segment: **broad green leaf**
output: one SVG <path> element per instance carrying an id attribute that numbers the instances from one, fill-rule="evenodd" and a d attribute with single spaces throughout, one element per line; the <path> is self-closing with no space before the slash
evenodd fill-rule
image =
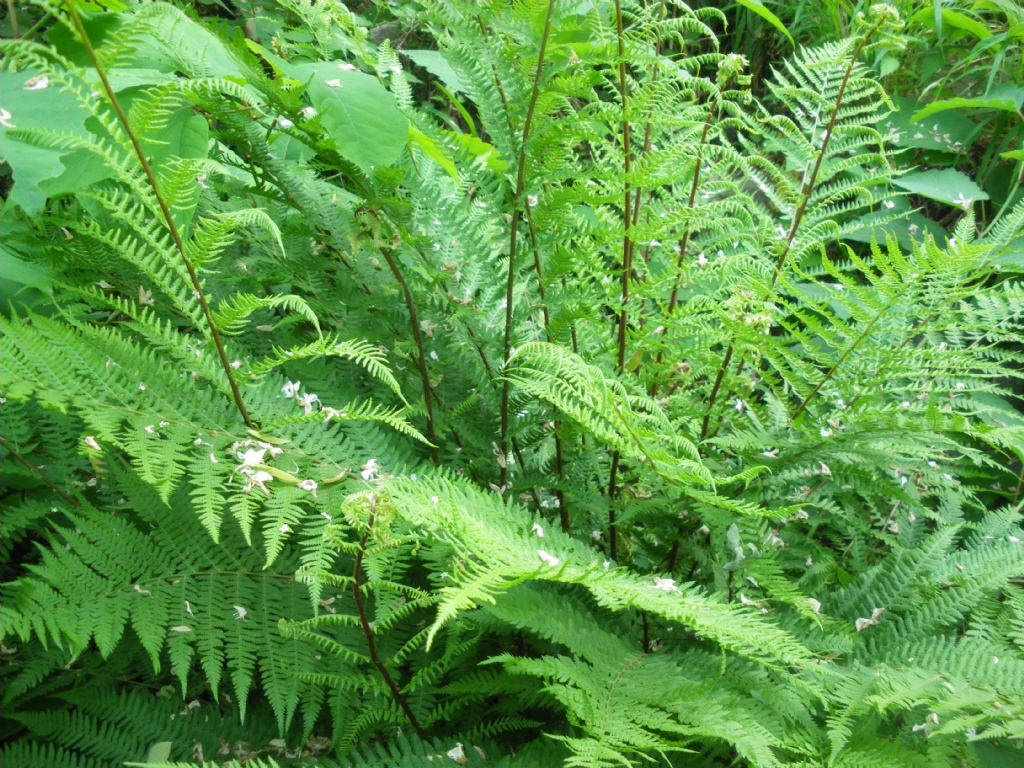
<path id="1" fill-rule="evenodd" d="M 420 131 L 414 126 L 410 124 L 410 138 L 426 155 L 451 176 L 454 181 L 459 182 L 459 175 L 457 167 L 441 146 L 427 135 Z"/>
<path id="2" fill-rule="evenodd" d="M 454 92 L 467 93 L 467 85 L 463 79 L 450 65 L 441 52 L 433 50 L 404 50 L 400 52 L 410 58 L 413 62 L 422 67 L 442 81 L 448 89 Z"/>
<path id="3" fill-rule="evenodd" d="M 494 146 L 474 136 L 454 131 L 446 132 L 459 144 L 461 148 L 484 164 L 492 171 L 499 174 L 507 170 L 510 166 L 507 160 L 503 158 Z"/>
<path id="4" fill-rule="evenodd" d="M 1018 114 L 1018 107 L 1012 100 L 1004 99 L 980 98 L 964 98 L 958 97 L 932 102 L 922 109 L 915 112 L 911 118 L 912 122 L 920 122 L 935 114 L 951 110 L 999 110 Z"/>
<path id="5" fill-rule="evenodd" d="M 205 118 L 194 113 L 190 108 L 178 110 L 171 116 L 166 125 L 161 131 L 149 134 L 144 137 L 144 149 L 151 162 L 157 167 L 173 158 L 198 159 L 206 157 L 209 137 L 209 127 Z"/>
<path id="6" fill-rule="evenodd" d="M 758 0 L 737 0 L 738 4 L 759 16 L 784 35 L 793 47 L 795 47 L 795 41 L 780 19 Z"/>
<path id="7" fill-rule="evenodd" d="M 972 180 L 965 173 L 952 169 L 926 171 L 908 174 L 894 180 L 894 185 L 926 198 L 968 209 L 971 202 L 990 199 L 988 195 Z"/>
<path id="8" fill-rule="evenodd" d="M 928 106 L 911 99 L 895 99 L 898 109 L 881 128 L 883 134 L 888 134 L 889 140 L 898 146 L 937 150 L 945 152 L 964 152 L 974 143 L 977 125 L 960 111 L 950 110 L 936 113 L 928 122 L 924 124 L 913 121 L 913 115 Z"/>
<path id="9" fill-rule="evenodd" d="M 1020 150 L 1015 150 L 1006 152 L 1001 154 L 1000 156 L 1007 159 L 1020 161 L 1024 161 L 1024 149 Z"/>
<path id="10" fill-rule="evenodd" d="M 934 9 L 924 8 L 910 17 L 909 24 L 917 23 L 934 29 L 941 40 L 943 36 L 943 30 L 944 24 L 966 32 L 981 40 L 985 40 L 992 34 L 984 24 L 960 12 L 949 9 L 941 9 L 937 4 Z"/>
<path id="11" fill-rule="evenodd" d="M 56 130 L 81 136 L 88 135 L 84 124 L 89 114 L 71 95 L 53 84 L 39 87 L 38 73 L 28 70 L 16 73 L 0 71 L 0 92 L 3 96 L 4 122 L 0 126 L 0 159 L 10 164 L 15 182 L 7 201 L 20 206 L 30 216 L 41 212 L 48 193 L 40 187 L 43 182 L 62 176 L 66 169 L 62 159 L 63 151 L 30 145 L 18 140 L 12 131 L 36 129 L 50 131 Z M 55 124 L 54 115 L 60 115 L 60 122 Z"/>
<path id="12" fill-rule="evenodd" d="M 293 75 L 301 81 L 308 82 L 308 94 L 324 128 L 341 155 L 365 171 L 370 172 L 375 168 L 392 164 L 400 157 L 409 139 L 408 122 L 399 110 L 393 96 L 373 77 L 361 72 L 339 69 L 337 62 L 320 62 L 292 67 Z"/>

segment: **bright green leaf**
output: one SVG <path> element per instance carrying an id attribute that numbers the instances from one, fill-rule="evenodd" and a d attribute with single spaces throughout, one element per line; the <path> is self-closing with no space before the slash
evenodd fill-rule
<path id="1" fill-rule="evenodd" d="M 780 19 L 758 0 L 737 0 L 738 4 L 759 16 L 784 35 L 791 45 L 795 48 L 795 43 L 793 38 Z"/>
<path id="2" fill-rule="evenodd" d="M 966 208 L 974 201 L 990 199 L 988 195 L 972 180 L 962 172 L 951 169 L 925 171 L 908 174 L 893 180 L 895 185 L 925 198 Z"/>
<path id="3" fill-rule="evenodd" d="M 309 97 L 320 118 L 322 125 L 342 156 L 368 173 L 377 167 L 391 165 L 399 158 L 406 146 L 409 137 L 408 122 L 399 110 L 394 98 L 374 77 L 358 71 L 339 70 L 336 62 L 320 62 L 291 68 L 298 79 L 308 83 Z"/>

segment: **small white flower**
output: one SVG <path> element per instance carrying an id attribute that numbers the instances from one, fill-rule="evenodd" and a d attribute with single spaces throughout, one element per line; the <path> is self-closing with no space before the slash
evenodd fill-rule
<path id="1" fill-rule="evenodd" d="M 668 578 L 660 578 L 656 577 L 654 581 L 654 588 L 658 590 L 671 593 L 680 591 L 674 579 Z"/>
<path id="2" fill-rule="evenodd" d="M 269 496 L 269 491 L 265 484 L 273 480 L 273 476 L 269 473 L 263 470 L 258 470 L 249 474 L 249 480 L 243 489 L 244 492 L 249 492 L 256 488 L 258 488 Z"/>
<path id="3" fill-rule="evenodd" d="M 766 458 L 770 458 L 772 459 L 777 458 L 778 454 L 778 449 L 771 449 L 762 452 L 762 456 Z"/>
<path id="4" fill-rule="evenodd" d="M 282 387 L 282 393 L 284 397 L 291 398 L 297 396 L 301 385 L 300 381 L 293 382 L 289 381 Z"/>
<path id="5" fill-rule="evenodd" d="M 280 127 L 284 129 L 290 129 L 294 127 L 294 122 L 287 118 L 282 118 L 278 121 Z"/>
<path id="6" fill-rule="evenodd" d="M 179 633 L 183 634 L 192 632 L 192 628 L 186 625 L 180 625 L 170 627 L 171 632 Z"/>
<path id="7" fill-rule="evenodd" d="M 396 64 L 389 67 L 390 72 L 394 75 L 398 75 L 402 73 L 402 67 Z"/>
<path id="8" fill-rule="evenodd" d="M 87 447 L 95 451 L 102 451 L 101 447 L 93 436 L 89 435 L 84 440 Z"/>
<path id="9" fill-rule="evenodd" d="M 318 113 L 316 109 L 311 106 L 307 106 L 302 109 L 301 113 L 304 118 L 308 120 L 311 120 L 316 117 Z"/>
<path id="10" fill-rule="evenodd" d="M 138 390 L 141 392 L 145 392 L 148 388 L 146 384 L 141 382 L 138 386 Z"/>
<path id="11" fill-rule="evenodd" d="M 532 194 L 527 196 L 527 203 L 529 208 L 534 208 L 538 205 L 539 199 L 537 195 Z"/>
<path id="12" fill-rule="evenodd" d="M 1007 536 L 1008 541 L 1013 544 L 1018 544 L 1021 542 L 1021 538 L 1012 534 Z"/>
<path id="13" fill-rule="evenodd" d="M 333 79 L 325 81 L 325 85 L 330 88 L 341 88 L 342 86 L 340 79 Z"/>
<path id="14" fill-rule="evenodd" d="M 822 605 L 820 601 L 814 598 L 809 598 L 808 602 L 812 610 L 816 614 L 820 614 Z"/>
<path id="15" fill-rule="evenodd" d="M 0 108 L 0 127 L 7 129 L 12 129 L 16 127 L 13 123 L 10 122 L 13 116 L 12 113 L 5 109 Z"/>
<path id="16" fill-rule="evenodd" d="M 292 532 L 292 528 L 286 523 L 279 526 L 279 533 L 283 534 L 287 534 Z"/>
<path id="17" fill-rule="evenodd" d="M 215 453 L 211 452 L 209 455 L 209 459 L 211 463 L 215 464 L 219 463 L 219 461 Z"/>
<path id="18" fill-rule="evenodd" d="M 537 549 L 537 556 L 547 565 L 553 567 L 557 567 L 561 563 L 560 559 L 541 549 Z"/>
<path id="19" fill-rule="evenodd" d="M 235 360 L 231 362 L 231 367 L 236 370 L 240 369 L 244 363 L 240 360 Z"/>
<path id="20" fill-rule="evenodd" d="M 654 249 L 663 247 L 661 241 L 657 240 L 652 240 L 649 245 L 650 245 L 650 248 Z"/>
<path id="21" fill-rule="evenodd" d="M 49 87 L 49 80 L 47 76 L 43 75 L 39 75 L 28 80 L 25 84 L 24 89 L 30 91 L 38 91 L 43 90 Z"/>
<path id="22" fill-rule="evenodd" d="M 857 632 L 861 632 L 870 627 L 878 625 L 885 611 L 883 608 L 875 608 L 870 618 L 856 618 L 855 625 Z"/>
<path id="23" fill-rule="evenodd" d="M 138 304 L 145 306 L 154 306 L 154 302 L 152 292 L 146 289 L 142 286 L 138 286 Z"/>
<path id="24" fill-rule="evenodd" d="M 829 428 L 824 427 L 820 429 L 819 433 L 822 438 L 830 438 L 833 434 L 833 430 Z"/>
<path id="25" fill-rule="evenodd" d="M 962 192 L 958 194 L 956 204 L 961 207 L 964 211 L 968 211 L 973 203 L 974 202 L 972 198 L 965 197 Z"/>
<path id="26" fill-rule="evenodd" d="M 234 605 L 233 608 L 235 612 L 235 618 L 238 620 L 244 620 L 246 617 L 248 612 L 247 609 L 242 606 L 238 605 Z"/>
<path id="27" fill-rule="evenodd" d="M 435 362 L 439 361 L 439 357 L 436 351 L 437 350 L 431 350 L 429 354 L 430 359 Z"/>
<path id="28" fill-rule="evenodd" d="M 962 382 L 957 382 L 955 386 L 956 391 L 961 392 L 965 390 L 966 388 L 966 384 Z"/>
<path id="29" fill-rule="evenodd" d="M 709 535 L 710 533 L 710 529 L 706 524 L 701 526 L 697 531 L 703 535 Z"/>
<path id="30" fill-rule="evenodd" d="M 242 454 L 239 458 L 240 458 L 244 467 L 254 467 L 264 463 L 264 457 L 267 449 L 249 449 Z"/>
<path id="31" fill-rule="evenodd" d="M 303 408 L 306 415 L 309 415 L 313 413 L 315 404 L 320 402 L 318 395 L 311 393 L 307 393 L 298 398 L 297 403 Z"/>
<path id="32" fill-rule="evenodd" d="M 886 208 L 892 210 L 895 206 L 895 202 L 891 200 L 885 200 L 883 204 Z"/>
<path id="33" fill-rule="evenodd" d="M 709 262 L 704 252 L 701 252 L 698 256 L 697 260 L 697 264 L 702 267 L 705 267 Z"/>
<path id="34" fill-rule="evenodd" d="M 957 247 L 957 239 L 954 237 L 950 237 L 948 241 L 948 247 L 952 249 Z"/>
<path id="35" fill-rule="evenodd" d="M 315 496 L 318 488 L 318 485 L 316 481 L 312 479 L 308 479 L 301 481 L 298 485 L 299 488 L 308 492 Z"/>
<path id="36" fill-rule="evenodd" d="M 203 173 L 204 174 L 199 174 L 196 178 L 197 183 L 202 189 L 207 190 L 211 189 L 206 182 L 209 174 Z"/>
<path id="37" fill-rule="evenodd" d="M 597 542 L 601 540 L 603 534 L 601 530 L 597 529 L 591 530 L 590 536 L 593 541 Z"/>
<path id="38" fill-rule="evenodd" d="M 462 765 L 466 765 L 466 757 L 462 743 L 457 743 L 454 747 L 446 752 L 446 755 L 452 760 Z"/>
<path id="39" fill-rule="evenodd" d="M 532 532 L 539 538 L 544 538 L 545 535 L 543 527 L 538 523 L 534 523 L 532 527 Z"/>
<path id="40" fill-rule="evenodd" d="M 431 502 L 436 505 L 439 504 L 439 496 L 435 495 L 434 494 L 431 498 Z"/>
<path id="41" fill-rule="evenodd" d="M 380 470 L 380 466 L 377 460 L 371 457 L 365 464 L 360 474 L 364 481 L 370 481 L 376 478 Z"/>
<path id="42" fill-rule="evenodd" d="M 156 429 L 155 425 L 151 424 L 144 426 L 144 431 L 149 434 L 156 434 Z"/>
<path id="43" fill-rule="evenodd" d="M 342 62 L 338 64 L 337 68 L 342 71 L 356 71 L 357 68 L 352 64 L 347 62 Z"/>
<path id="44" fill-rule="evenodd" d="M 911 407 L 911 403 L 910 402 L 905 400 L 901 402 L 900 407 L 902 410 L 906 410 L 910 408 Z"/>
<path id="45" fill-rule="evenodd" d="M 828 465 L 822 462 L 819 468 L 819 474 L 826 477 L 832 477 L 831 471 Z"/>

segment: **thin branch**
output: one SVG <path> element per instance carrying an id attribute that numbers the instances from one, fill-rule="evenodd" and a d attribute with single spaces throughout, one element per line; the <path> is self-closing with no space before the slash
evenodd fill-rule
<path id="1" fill-rule="evenodd" d="M 833 110 L 822 140 L 822 145 L 809 178 L 803 184 L 801 190 L 802 198 L 786 236 L 785 244 L 775 266 L 771 286 L 774 291 L 790 254 L 798 230 L 805 215 L 817 182 L 817 178 L 832 138 L 849 82 L 860 56 L 871 37 L 881 28 L 882 21 L 878 23 L 862 37 L 852 55 L 844 73 Z M 711 416 L 726 373 L 734 353 L 734 341 L 728 347 L 716 377 L 702 425 L 701 440 L 707 437 Z M 744 364 L 741 358 L 740 365 Z"/>
<path id="2" fill-rule="evenodd" d="M 503 351 L 503 368 L 511 357 L 514 311 L 514 295 L 516 272 L 516 258 L 518 247 L 518 229 L 522 214 L 522 200 L 526 183 L 527 147 L 536 106 L 540 91 L 540 85 L 553 18 L 556 0 L 549 0 L 544 29 L 540 45 L 532 89 L 522 130 L 518 161 L 515 193 L 513 200 L 513 212 L 510 227 L 508 256 L 509 260 L 505 301 L 505 317 Z M 503 381 L 500 412 L 501 422 L 500 449 L 506 457 L 509 451 L 510 405 L 511 383 L 507 378 Z M 500 470 L 500 485 L 504 489 L 508 480 L 508 461 L 502 460 Z"/>
<path id="3" fill-rule="evenodd" d="M 51 480 L 38 468 L 21 455 L 11 443 L 2 436 L 0 436 L 0 447 L 3 447 L 18 463 L 22 465 L 55 493 L 63 500 L 72 506 L 77 507 L 78 503 L 76 500 L 64 491 Z"/>
<path id="4" fill-rule="evenodd" d="M 66 1 L 72 23 L 100 80 L 114 111 L 132 146 L 153 193 L 163 218 L 187 271 L 202 312 L 208 324 L 213 342 L 230 386 L 235 405 L 247 427 L 255 427 L 247 410 L 220 332 L 215 322 L 198 274 L 187 254 L 184 242 L 167 203 L 161 193 L 155 174 L 133 129 L 117 97 L 99 60 L 77 10 L 75 0 Z"/>
<path id="5" fill-rule="evenodd" d="M 427 735 L 409 705 L 381 658 L 376 642 L 374 630 L 369 619 L 362 593 L 362 567 L 367 545 L 376 517 L 376 499 L 371 501 L 371 511 L 367 527 L 360 541 L 355 560 L 353 576 L 354 581 L 353 595 L 361 627 L 366 640 L 371 661 L 381 676 L 396 702 L 407 718 L 421 740 L 426 741 Z"/>
<path id="6" fill-rule="evenodd" d="M 615 8 L 619 85 L 622 105 L 622 140 L 624 157 L 623 166 L 624 179 L 623 206 L 624 231 L 622 244 L 621 307 L 618 322 L 617 347 L 617 370 L 621 374 L 625 368 L 627 345 L 628 308 L 633 252 L 631 225 L 632 221 L 632 190 L 630 178 L 632 165 L 631 131 L 628 115 L 628 90 L 624 38 L 624 27 L 621 0 L 615 0 Z M 612 455 L 608 490 L 610 503 L 608 517 L 609 553 L 613 561 L 617 556 L 618 549 L 615 501 L 618 494 L 617 477 L 620 464 L 620 454 L 617 449 Z"/>
<path id="7" fill-rule="evenodd" d="M 389 249 L 382 247 L 381 252 L 401 288 L 409 315 L 412 334 L 417 351 L 416 362 L 420 374 L 427 417 L 427 437 L 432 445 L 431 454 L 435 465 L 440 463 L 439 445 L 437 436 L 433 406 L 432 390 L 426 360 L 425 348 L 416 306 L 412 293 L 397 262 Z"/>
<path id="8" fill-rule="evenodd" d="M 6 2 L 9 22 L 11 27 L 11 32 L 12 38 L 17 39 L 21 37 L 20 26 L 17 17 L 17 10 L 15 4 L 15 0 L 7 0 Z"/>

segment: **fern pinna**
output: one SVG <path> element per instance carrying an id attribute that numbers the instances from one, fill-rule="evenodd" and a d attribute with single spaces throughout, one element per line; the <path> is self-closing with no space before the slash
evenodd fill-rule
<path id="1" fill-rule="evenodd" d="M 679 2 L 412 2 L 367 9 L 284 0 L 243 21 L 164 3 L 40 4 L 33 34 L 0 43 L 0 146 L 12 173 L 0 219 L 11 292 L 0 319 L 3 601 L 0 605 L 4 766 L 293 765 L 784 766 L 984 766 L 1015 763 L 1024 729 L 1024 622 L 1020 382 L 1022 204 L 979 226 L 969 203 L 947 236 L 910 237 L 904 225 L 918 201 L 899 192 L 900 159 L 879 127 L 892 109 L 868 55 L 900 38 L 899 14 L 883 3 L 854 18 L 848 38 L 797 52 L 762 80 L 719 44 L 726 16 Z"/>

